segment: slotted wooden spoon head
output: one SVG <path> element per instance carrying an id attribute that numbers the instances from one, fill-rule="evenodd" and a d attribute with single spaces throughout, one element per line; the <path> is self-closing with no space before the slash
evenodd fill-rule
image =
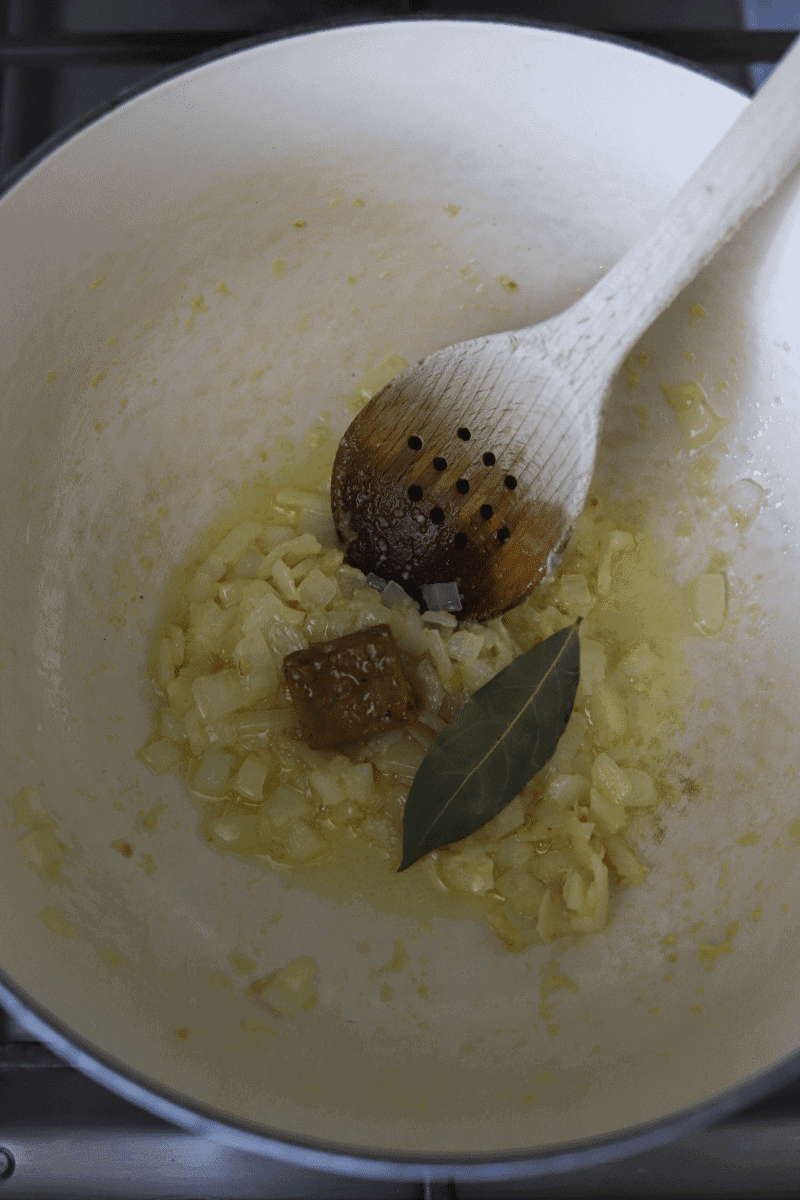
<path id="1" fill-rule="evenodd" d="M 345 433 L 336 456 L 332 478 L 332 510 L 339 535 L 347 544 L 346 559 L 357 568 L 395 581 L 418 600 L 422 584 L 457 581 L 462 598 L 461 618 L 488 619 L 518 604 L 546 574 L 553 555 L 559 553 L 582 506 L 594 456 L 594 438 L 589 434 L 588 449 L 575 447 L 588 439 L 579 421 L 571 427 L 560 402 L 552 397 L 563 385 L 542 362 L 535 341 L 504 333 L 447 348 L 400 374 L 364 407 Z M 584 487 L 576 493 L 580 473 L 575 464 L 583 464 Z"/>
<path id="2" fill-rule="evenodd" d="M 656 227 L 626 253 L 589 292 L 563 313 L 534 327 L 450 346 L 396 377 L 363 411 L 347 430 L 334 465 L 331 496 L 334 518 L 352 564 L 398 582 L 417 597 L 422 584 L 457 580 L 463 597 L 462 617 L 487 618 L 518 604 L 544 575 L 551 554 L 560 550 L 587 496 L 604 400 L 614 374 L 635 341 L 751 213 L 761 206 L 800 161 L 800 39 L 711 154 L 668 205 Z"/>

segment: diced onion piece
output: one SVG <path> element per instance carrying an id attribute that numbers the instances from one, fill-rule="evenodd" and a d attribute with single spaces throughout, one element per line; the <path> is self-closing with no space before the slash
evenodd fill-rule
<path id="1" fill-rule="evenodd" d="M 228 816 L 213 818 L 205 823 L 205 831 L 214 846 L 224 852 L 244 853 L 256 849 L 259 843 L 259 824 L 257 815 L 246 813 L 238 813 Z"/>
<path id="2" fill-rule="evenodd" d="M 262 533 L 262 527 L 259 523 L 249 520 L 240 523 L 226 535 L 216 548 L 215 555 L 226 564 L 236 563 L 247 547 L 252 542 Z"/>
<path id="3" fill-rule="evenodd" d="M 429 749 L 434 739 L 434 733 L 429 727 L 419 724 L 411 724 L 406 727 L 407 733 L 426 751 Z"/>
<path id="4" fill-rule="evenodd" d="M 366 840 L 375 846 L 386 856 L 393 856 L 399 852 L 400 846 L 400 836 L 398 830 L 386 817 L 376 814 L 367 817 L 360 828 Z"/>
<path id="5" fill-rule="evenodd" d="M 194 699 L 190 682 L 186 677 L 179 676 L 167 685 L 166 690 L 167 699 L 170 707 L 179 717 L 183 717 L 194 704 Z"/>
<path id="6" fill-rule="evenodd" d="M 187 711 L 184 719 L 185 729 L 189 742 L 189 747 L 193 756 L 198 757 L 208 749 L 208 736 L 194 706 Z"/>
<path id="7" fill-rule="evenodd" d="M 321 854 L 325 848 L 325 842 L 302 818 L 288 827 L 287 831 L 282 834 L 282 841 L 289 855 L 296 860 L 303 861 Z"/>
<path id="8" fill-rule="evenodd" d="M 259 546 L 267 553 L 278 546 L 290 540 L 293 535 L 293 531 L 290 525 L 276 525 L 272 524 L 264 527 L 259 535 L 254 539 Z"/>
<path id="9" fill-rule="evenodd" d="M 651 776 L 646 772 L 636 768 L 626 768 L 625 773 L 631 786 L 631 790 L 623 801 L 626 808 L 646 808 L 654 806 L 658 799 L 655 783 Z"/>
<path id="10" fill-rule="evenodd" d="M 566 874 L 563 882 L 562 891 L 564 902 L 567 908 L 573 911 L 580 912 L 586 908 L 587 886 L 580 872 L 572 867 Z"/>
<path id="11" fill-rule="evenodd" d="M 305 619 L 303 612 L 291 609 L 286 606 L 272 587 L 263 580 L 255 580 L 246 588 L 242 598 L 241 607 L 243 614 L 242 627 L 244 634 L 255 628 L 266 629 L 272 621 L 279 620 L 295 626 L 302 624 Z"/>
<path id="12" fill-rule="evenodd" d="M 367 577 L 367 582 L 370 587 L 381 593 L 387 588 L 388 581 L 372 572 L 370 572 Z"/>
<path id="13" fill-rule="evenodd" d="M 266 639 L 275 660 L 282 663 L 283 659 L 289 654 L 308 647 L 307 640 L 299 629 L 282 621 L 276 621 L 269 626 L 266 633 Z"/>
<path id="14" fill-rule="evenodd" d="M 437 713 L 445 697 L 445 689 L 440 677 L 427 657 L 426 657 L 421 659 L 416 668 L 416 674 L 420 684 L 426 709 L 433 713 Z"/>
<path id="15" fill-rule="evenodd" d="M 217 581 L 204 571 L 199 570 L 187 586 L 187 598 L 194 603 L 202 603 L 212 599 L 217 593 Z"/>
<path id="16" fill-rule="evenodd" d="M 290 568 L 304 559 L 312 555 L 320 555 L 322 547 L 318 540 L 311 534 L 302 534 L 276 546 L 267 554 L 262 564 L 261 573 L 263 577 L 270 573 L 274 563 L 280 559 Z"/>
<path id="17" fill-rule="evenodd" d="M 277 788 L 268 799 L 262 811 L 265 821 L 277 830 L 283 830 L 303 818 L 312 814 L 312 806 L 307 797 L 288 785 L 282 785 Z"/>
<path id="18" fill-rule="evenodd" d="M 617 690 L 607 681 L 595 683 L 593 696 L 587 702 L 586 709 L 589 719 L 596 732 L 596 736 L 603 742 L 612 742 L 620 740 L 625 734 L 627 727 L 627 715 L 625 705 Z"/>
<path id="19" fill-rule="evenodd" d="M 245 675 L 264 666 L 268 663 L 272 666 L 272 657 L 271 652 L 260 629 L 256 628 L 251 630 L 235 646 L 233 656 L 240 673 Z"/>
<path id="20" fill-rule="evenodd" d="M 560 579 L 558 590 L 558 601 L 567 611 L 570 615 L 584 617 L 588 615 L 595 603 L 594 598 L 591 593 L 585 576 L 581 574 L 563 574 Z"/>
<path id="21" fill-rule="evenodd" d="M 646 643 L 642 643 L 634 646 L 625 654 L 618 664 L 617 671 L 631 680 L 638 679 L 654 670 L 660 664 L 660 660 L 654 655 Z"/>
<path id="22" fill-rule="evenodd" d="M 545 794 L 561 809 L 569 808 L 588 799 L 590 787 L 589 782 L 584 776 L 573 774 L 556 774 L 547 784 Z"/>
<path id="23" fill-rule="evenodd" d="M 175 667 L 180 667 L 183 663 L 185 655 L 186 643 L 185 633 L 181 627 L 174 623 L 168 626 L 168 634 L 172 643 L 173 652 L 172 656 L 172 660 Z"/>
<path id="24" fill-rule="evenodd" d="M 496 668 L 486 662 L 477 660 L 467 660 L 459 664 L 459 670 L 465 689 L 471 694 L 490 681 L 496 673 Z"/>
<path id="25" fill-rule="evenodd" d="M 425 724 L 431 728 L 436 735 L 446 727 L 446 722 L 439 717 L 436 713 L 428 710 L 423 710 L 419 716 L 419 721 Z"/>
<path id="26" fill-rule="evenodd" d="M 263 790 L 267 772 L 264 762 L 254 754 L 250 754 L 241 766 L 234 781 L 233 787 L 244 798 L 251 801 L 259 801 L 263 799 Z"/>
<path id="27" fill-rule="evenodd" d="M 323 807 L 339 805 L 345 801 L 345 792 L 338 782 L 322 770 L 310 771 L 309 778 L 309 783 L 319 798 Z"/>
<path id="28" fill-rule="evenodd" d="M 276 495 L 276 501 L 279 506 L 304 511 L 312 511 L 321 513 L 330 511 L 330 498 L 326 498 L 323 494 L 295 488 L 285 488 L 278 491 Z"/>
<path id="29" fill-rule="evenodd" d="M 388 623 L 400 649 L 413 656 L 418 657 L 424 655 L 428 648 L 423 625 L 416 609 L 408 609 L 394 608 L 390 614 Z"/>
<path id="30" fill-rule="evenodd" d="M 328 500 L 328 512 L 317 512 L 308 510 L 300 514 L 297 523 L 297 530 L 303 534 L 307 533 L 315 537 L 323 549 L 331 551 L 337 547 L 339 539 L 330 509 L 330 505 Z"/>
<path id="31" fill-rule="evenodd" d="M 394 581 L 389 581 L 381 593 L 382 603 L 389 608 L 410 608 L 414 603 L 412 599 L 404 589 Z"/>
<path id="32" fill-rule="evenodd" d="M 435 611 L 458 612 L 462 610 L 462 601 L 459 591 L 457 582 L 452 581 L 438 582 L 422 585 L 422 596 L 428 610 Z"/>
<path id="33" fill-rule="evenodd" d="M 238 736 L 237 725 L 231 716 L 226 716 L 207 723 L 204 727 L 210 747 L 220 749 L 235 746 Z"/>
<path id="34" fill-rule="evenodd" d="M 318 966 L 315 960 L 309 956 L 301 956 L 277 972 L 261 987 L 255 985 L 254 990 L 260 993 L 264 1003 L 284 1017 L 291 1018 L 295 1016 L 304 1008 L 311 1008 L 318 998 L 318 991 L 315 984 L 318 973 Z"/>
<path id="35" fill-rule="evenodd" d="M 480 830 L 481 836 L 492 840 L 498 840 L 517 830 L 523 825 L 525 817 L 521 799 L 518 795 Z"/>
<path id="36" fill-rule="evenodd" d="M 501 841 L 495 852 L 495 858 L 498 865 L 507 868 L 520 869 L 529 865 L 535 853 L 533 846 L 527 842 L 522 842 L 514 837 L 508 837 Z"/>
<path id="37" fill-rule="evenodd" d="M 543 886 L 541 882 L 535 879 L 526 871 L 518 869 L 508 871 L 497 885 L 497 889 L 515 911 L 534 918 L 538 913 L 539 906 L 543 892 Z M 517 842 L 520 849 L 524 848 Z M 530 847 L 525 848 L 530 851 Z"/>
<path id="38" fill-rule="evenodd" d="M 348 798 L 358 805 L 364 806 L 368 805 L 373 794 L 374 786 L 373 768 L 370 762 L 356 764 L 347 768 L 342 772 L 341 781 Z"/>
<path id="39" fill-rule="evenodd" d="M 224 559 L 216 552 L 212 552 L 200 566 L 199 571 L 206 575 L 215 582 L 221 579 L 226 571 L 226 564 Z"/>
<path id="40" fill-rule="evenodd" d="M 334 580 L 315 568 L 306 575 L 297 587 L 297 598 L 302 607 L 307 610 L 323 610 L 333 599 L 337 593 L 337 586 Z"/>
<path id="41" fill-rule="evenodd" d="M 271 733 L 280 733 L 293 723 L 293 714 L 291 709 L 268 709 L 259 711 L 247 711 L 237 715 L 236 720 L 240 737 Z"/>
<path id="42" fill-rule="evenodd" d="M 453 630 L 457 627 L 457 619 L 449 612 L 429 609 L 423 613 L 421 619 L 425 624 Z"/>
<path id="43" fill-rule="evenodd" d="M 724 626 L 726 606 L 726 591 L 724 575 L 710 572 L 697 576 L 691 583 L 690 592 L 692 616 L 696 629 L 708 636 L 713 636 L 719 633 Z"/>
<path id="44" fill-rule="evenodd" d="M 592 695 L 596 684 L 604 680 L 607 668 L 607 661 L 606 650 L 602 643 L 589 638 L 581 638 L 580 645 L 580 683 L 586 697 Z"/>
<path id="45" fill-rule="evenodd" d="M 190 621 L 189 634 L 190 640 L 200 647 L 216 652 L 224 635 L 233 622 L 236 613 L 231 609 L 222 609 L 213 599 L 200 604 L 190 604 Z"/>
<path id="46" fill-rule="evenodd" d="M 242 705 L 242 693 L 239 683 L 239 675 L 236 670 L 228 669 L 212 675 L 199 676 L 192 684 L 192 692 L 201 720 L 205 723 L 218 717 L 228 715 Z"/>
<path id="47" fill-rule="evenodd" d="M 453 666 L 444 644 L 442 637 L 438 629 L 427 629 L 425 634 L 428 645 L 428 650 L 431 655 L 435 669 L 444 687 L 448 688 L 451 684 L 453 676 Z"/>
<path id="48" fill-rule="evenodd" d="M 160 730 L 163 738 L 173 742 L 181 742 L 186 741 L 187 735 L 185 725 L 173 710 L 167 706 L 163 706 L 159 715 Z"/>
<path id="49" fill-rule="evenodd" d="M 592 788 L 590 792 L 590 803 L 589 807 L 591 815 L 606 832 L 612 834 L 617 832 L 626 824 L 627 817 L 624 807 L 615 801 L 605 796 L 597 788 Z"/>
<path id="50" fill-rule="evenodd" d="M 619 804 L 625 805 L 632 789 L 630 780 L 626 772 L 607 754 L 603 752 L 596 757 L 592 766 L 591 773 L 592 782 L 607 798 Z"/>
<path id="51" fill-rule="evenodd" d="M 599 595 L 604 596 L 610 595 L 612 588 L 612 566 L 614 558 L 624 551 L 633 550 L 635 545 L 633 537 L 629 532 L 615 531 L 610 534 L 603 556 L 600 561 L 597 573 L 597 591 Z"/>
<path id="52" fill-rule="evenodd" d="M 278 679 L 274 665 L 266 662 L 264 665 L 238 678 L 244 704 L 249 705 L 274 698 L 278 689 Z"/>
<path id="53" fill-rule="evenodd" d="M 139 757 L 151 771 L 159 775 L 171 772 L 178 766 L 180 759 L 180 751 L 173 743 L 162 739 L 158 739 L 150 743 L 138 752 Z"/>
<path id="54" fill-rule="evenodd" d="M 585 908 L 584 912 L 573 914 L 569 920 L 572 931 L 581 933 L 598 932 L 605 928 L 608 919 L 609 899 L 608 869 L 596 853 L 589 851 L 590 863 L 593 879 L 587 888 Z"/>
<path id="55" fill-rule="evenodd" d="M 297 601 L 298 597 L 296 588 L 292 580 L 288 566 L 283 560 L 279 559 L 273 563 L 271 570 L 271 576 L 276 589 L 282 598 L 286 601 Z"/>
<path id="56" fill-rule="evenodd" d="M 445 883 L 454 889 L 476 895 L 484 895 L 494 887 L 494 864 L 491 858 L 482 850 L 475 848 L 468 848 L 458 853 L 443 855 L 440 861 L 440 867 Z"/>
<path id="57" fill-rule="evenodd" d="M 369 756 L 374 765 L 380 770 L 410 784 L 425 757 L 425 752 L 418 744 L 402 738 L 389 744 L 380 745 L 377 749 L 373 749 Z"/>
<path id="58" fill-rule="evenodd" d="M 484 645 L 484 638 L 482 633 L 474 633 L 463 629 L 453 634 L 447 647 L 450 658 L 459 662 L 474 662 L 479 656 Z"/>
<path id="59" fill-rule="evenodd" d="M 247 547 L 237 560 L 233 572 L 235 579 L 242 580 L 250 580 L 256 578 L 260 569 L 263 558 L 262 553 L 252 545 Z"/>
<path id="60" fill-rule="evenodd" d="M 637 885 L 643 882 L 647 875 L 647 869 L 637 856 L 620 836 L 608 835 L 605 840 L 606 848 L 608 857 L 620 876 L 629 883 Z"/>
<path id="61" fill-rule="evenodd" d="M 225 793 L 232 768 L 234 759 L 232 754 L 219 750 L 209 750 L 205 755 L 195 773 L 192 784 L 192 790 L 202 796 L 218 797 Z"/>
<path id="62" fill-rule="evenodd" d="M 545 884 L 560 881 L 568 869 L 572 866 L 574 861 L 567 850 L 547 850 L 544 854 L 539 855 L 531 862 L 529 869 L 534 876 Z"/>

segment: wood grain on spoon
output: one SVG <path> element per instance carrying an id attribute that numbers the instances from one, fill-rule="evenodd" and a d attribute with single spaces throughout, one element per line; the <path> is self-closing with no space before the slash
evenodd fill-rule
<path id="1" fill-rule="evenodd" d="M 482 337 L 440 350 L 395 377 L 356 417 L 342 439 L 332 474 L 332 514 L 352 565 L 397 582 L 418 599 L 422 584 L 458 580 L 463 600 L 460 616 L 484 620 L 518 604 L 545 575 L 551 555 L 560 551 L 586 501 L 595 460 L 604 403 L 614 375 L 637 340 L 706 263 L 797 166 L 800 155 L 800 48 L 797 41 L 765 85 L 667 208 L 652 234 L 636 244 L 586 295 L 565 312 L 528 329 Z"/>

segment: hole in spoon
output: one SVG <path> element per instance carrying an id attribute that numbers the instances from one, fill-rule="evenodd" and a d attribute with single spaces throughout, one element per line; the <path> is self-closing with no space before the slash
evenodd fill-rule
<path id="1" fill-rule="evenodd" d="M 454 545 L 457 550 L 461 550 L 465 548 L 467 544 L 467 536 L 462 532 L 458 532 L 454 538 Z"/>
<path id="2" fill-rule="evenodd" d="M 510 530 L 506 527 L 502 527 L 498 532 L 497 536 L 500 543 L 503 544 L 507 543 L 511 535 Z"/>
<path id="3" fill-rule="evenodd" d="M 487 521 L 490 520 L 493 515 L 493 510 L 492 506 L 488 504 L 483 504 L 480 509 L 480 515 L 482 519 Z"/>
<path id="4" fill-rule="evenodd" d="M 495 455 L 491 452 L 485 452 L 482 457 L 482 460 L 485 466 L 490 467 L 495 465 L 496 459 Z"/>
<path id="5" fill-rule="evenodd" d="M 421 487 L 417 485 L 413 485 L 408 488 L 408 493 L 409 499 L 416 502 L 422 499 L 423 495 L 423 491 Z"/>
<path id="6" fill-rule="evenodd" d="M 408 444 L 407 442 L 409 448 L 414 451 L 419 451 L 422 447 L 422 440 L 417 436 L 415 435 L 408 438 Z"/>
<path id="7" fill-rule="evenodd" d="M 463 495 L 469 492 L 470 488 L 469 482 L 466 479 L 462 478 L 456 482 L 456 489 L 459 493 Z"/>
<path id="8" fill-rule="evenodd" d="M 431 521 L 436 525 L 441 524 L 444 519 L 444 513 L 442 509 L 438 507 L 431 510 L 430 517 Z"/>
<path id="9" fill-rule="evenodd" d="M 505 486 L 510 490 L 514 490 L 517 486 L 517 482 L 516 478 L 512 475 L 506 475 L 504 482 Z"/>
<path id="10" fill-rule="evenodd" d="M 471 433 L 469 429 L 465 427 L 458 428 L 457 434 L 460 439 L 464 441 L 468 441 L 471 437 Z"/>
<path id="11" fill-rule="evenodd" d="M 434 468 L 438 471 L 444 471 L 447 467 L 447 461 L 442 457 L 436 457 L 433 461 Z"/>

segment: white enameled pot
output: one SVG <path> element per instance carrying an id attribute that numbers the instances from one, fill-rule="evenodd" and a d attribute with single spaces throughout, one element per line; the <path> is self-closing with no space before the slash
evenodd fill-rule
<path id="1" fill-rule="evenodd" d="M 178 74 L 113 109 L 32 164 L 0 200 L 0 999 L 38 1035 L 101 1082 L 196 1132 L 306 1165 L 385 1176 L 498 1176 L 554 1170 L 641 1148 L 740 1106 L 797 1071 L 800 860 L 797 683 L 800 676 L 798 523 L 800 207 L 795 180 L 744 230 L 644 338 L 648 369 L 619 382 L 611 398 L 600 470 L 646 493 L 675 566 L 676 596 L 716 550 L 727 554 L 728 618 L 724 636 L 687 643 L 696 689 L 672 764 L 681 798 L 640 849 L 651 869 L 646 884 L 617 895 L 606 933 L 509 955 L 480 924 L 395 916 L 358 899 L 329 901 L 207 847 L 197 835 L 197 812 L 176 777 L 152 777 L 134 755 L 149 734 L 157 700 L 147 680 L 147 648 L 168 574 L 249 476 L 278 465 L 324 410 L 338 432 L 352 416 L 342 399 L 370 366 L 394 354 L 411 361 L 455 340 L 536 321 L 566 307 L 643 232 L 747 103 L 742 95 L 680 65 L 609 41 L 509 23 L 425 21 L 339 28 L 246 47 Z M 724 502 L 696 505 L 697 469 L 658 384 L 699 380 L 726 428 L 704 451 L 717 460 L 713 496 L 744 478 L 760 485 L 765 504 L 747 531 L 732 523 Z M 236 947 L 255 954 L 262 974 L 304 953 L 318 960 L 320 1004 L 270 1037 L 253 1030 L 253 1002 L 227 956 Z M 24 861 L 9 801 L 27 786 L 38 792 L 66 849 L 58 883 L 44 882 Z M 411 957 L 384 1003 L 369 972 L 389 959 L 400 936 Z M 119 838 L 136 845 L 130 860 L 111 846 Z M 154 829 L 141 821 L 158 804 Z"/>

